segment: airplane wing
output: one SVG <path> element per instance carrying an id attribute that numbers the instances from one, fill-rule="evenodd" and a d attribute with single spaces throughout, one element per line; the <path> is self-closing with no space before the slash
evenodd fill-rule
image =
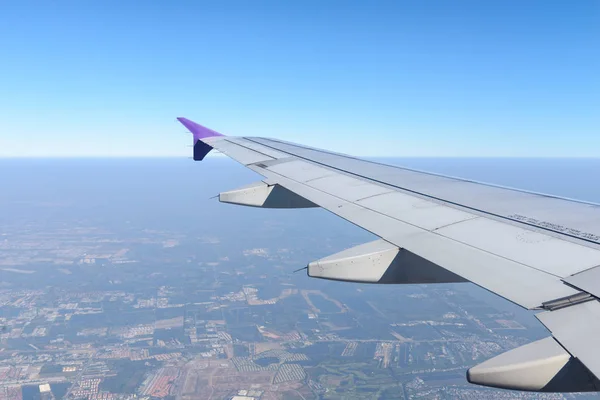
<path id="1" fill-rule="evenodd" d="M 225 136 L 184 118 L 177 118 L 194 136 L 194 160 L 201 160 L 214 148 L 264 177 L 261 182 L 220 194 L 219 201 L 249 206 L 272 208 L 320 207 L 376 235 L 379 239 L 309 263 L 306 272 L 312 277 L 345 281 L 387 284 L 460 282 L 469 281 L 527 309 L 540 310 L 536 316 L 551 332 L 552 336 L 514 349 L 471 368 L 466 375 L 470 382 L 487 386 L 521 390 L 559 392 L 600 391 L 600 304 L 597 299 L 600 295 L 600 205 L 397 167 L 274 139 Z"/>

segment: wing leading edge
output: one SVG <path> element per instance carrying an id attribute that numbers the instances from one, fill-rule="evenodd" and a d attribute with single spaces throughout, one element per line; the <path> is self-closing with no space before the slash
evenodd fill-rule
<path id="1" fill-rule="evenodd" d="M 488 386 L 531 391 L 600 391 L 600 364 L 591 360 L 600 359 L 600 346 L 590 339 L 590 349 L 583 358 L 581 348 L 586 346 L 586 334 L 577 336 L 558 327 L 557 321 L 566 315 L 577 327 L 577 318 L 595 316 L 600 322 L 600 306 L 593 293 L 600 293 L 600 285 L 589 279 L 600 275 L 600 209 L 598 205 L 375 163 L 344 155 L 271 139 L 226 136 L 183 118 L 177 118 L 194 136 L 194 160 L 201 160 L 214 148 L 264 177 L 262 182 L 221 194 L 219 201 L 248 206 L 274 208 L 321 207 L 380 237 L 378 241 L 359 246 L 308 264 L 307 272 L 310 277 L 347 281 L 378 283 L 425 283 L 470 281 L 527 309 L 545 310 L 537 318 L 553 332 L 553 337 L 514 349 L 470 369 L 467 376 L 470 382 Z M 598 306 L 581 309 L 588 301 Z"/>

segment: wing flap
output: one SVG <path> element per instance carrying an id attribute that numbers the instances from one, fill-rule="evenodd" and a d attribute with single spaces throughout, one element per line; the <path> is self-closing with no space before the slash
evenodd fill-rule
<path id="1" fill-rule="evenodd" d="M 600 266 L 598 266 L 571 276 L 564 279 L 565 282 L 586 292 L 589 293 L 598 298 L 600 298 Z"/>
<path id="2" fill-rule="evenodd" d="M 594 300 L 553 311 L 548 311 L 537 314 L 536 316 L 552 333 L 559 343 L 584 364 L 596 377 L 600 377 L 600 334 L 600 301 Z"/>

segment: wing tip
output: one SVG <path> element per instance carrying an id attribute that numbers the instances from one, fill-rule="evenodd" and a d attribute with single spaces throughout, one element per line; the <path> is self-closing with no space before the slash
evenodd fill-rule
<path id="1" fill-rule="evenodd" d="M 198 140 L 210 137 L 221 136 L 225 136 L 220 133 L 205 127 L 195 122 L 183 117 L 177 117 L 177 120 L 189 130 L 193 134 L 195 143 Z"/>

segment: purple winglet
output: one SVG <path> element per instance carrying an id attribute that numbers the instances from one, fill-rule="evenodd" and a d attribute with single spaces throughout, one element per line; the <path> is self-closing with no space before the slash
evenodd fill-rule
<path id="1" fill-rule="evenodd" d="M 194 139 L 194 143 L 201 139 L 209 137 L 220 136 L 224 136 L 222 134 L 207 128 L 199 124 L 187 119 L 182 117 L 178 117 L 177 120 L 185 126 L 193 135 Z"/>
<path id="2" fill-rule="evenodd" d="M 181 123 L 193 134 L 193 159 L 197 161 L 203 160 L 206 155 L 211 151 L 213 147 L 201 140 L 210 137 L 225 136 L 219 133 L 187 119 L 179 116 L 178 121 Z"/>

